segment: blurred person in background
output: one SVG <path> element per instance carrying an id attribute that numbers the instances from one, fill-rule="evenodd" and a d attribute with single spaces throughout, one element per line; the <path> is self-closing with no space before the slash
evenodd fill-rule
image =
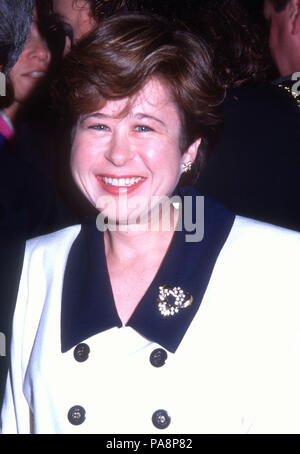
<path id="1" fill-rule="evenodd" d="M 253 24 L 245 10 L 237 0 L 221 0 L 215 8 L 215 1 L 208 0 L 199 9 L 193 20 L 201 36 L 209 42 L 213 50 L 215 75 L 227 91 L 224 108 L 224 128 L 213 150 L 206 166 L 200 173 L 197 186 L 200 192 L 221 202 L 239 214 L 300 231 L 299 183 L 300 163 L 299 146 L 300 142 L 299 107 L 295 99 L 279 86 L 272 83 L 276 75 L 276 69 L 271 61 L 268 45 L 269 37 L 264 23 Z"/>
<path id="2" fill-rule="evenodd" d="M 300 0 L 265 0 L 263 4 L 263 13 L 268 25 L 269 37 L 269 46 L 271 54 L 278 71 L 279 78 L 277 77 L 274 82 L 278 87 L 282 89 L 294 99 L 300 109 Z"/>
<path id="3" fill-rule="evenodd" d="M 58 50 L 55 50 L 50 35 L 51 24 L 47 22 L 46 4 L 44 0 L 36 0 L 35 3 L 33 20 L 30 29 L 23 51 L 11 70 L 7 78 L 7 96 L 0 99 L 1 117 L 6 121 L 7 139 L 10 143 L 10 150 L 22 160 L 28 162 L 40 172 L 49 180 L 53 179 L 54 153 L 51 147 L 51 136 L 55 127 L 50 107 L 49 86 L 56 70 L 56 66 L 59 59 Z"/>
<path id="4" fill-rule="evenodd" d="M 90 32 L 96 25 L 96 21 L 92 15 L 92 10 L 91 8 L 92 4 L 97 2 L 85 0 L 52 0 L 53 9 L 64 28 L 66 34 L 69 38 L 72 43 L 76 42 L 82 37 L 86 34 Z"/>
<path id="5" fill-rule="evenodd" d="M 269 45 L 272 56 L 280 74 L 283 77 L 289 77 L 294 73 L 300 71 L 300 0 L 264 0 L 264 16 L 269 25 Z"/>
<path id="6" fill-rule="evenodd" d="M 4 356 L 0 356 L 0 405 L 1 405 L 5 375 L 9 359 L 8 352 L 11 324 L 11 316 L 13 311 L 18 285 L 20 268 L 22 263 L 25 240 L 29 237 L 50 231 L 65 223 L 64 212 L 53 188 L 33 167 L 22 159 L 22 155 L 17 154 L 15 141 L 17 133 L 15 127 L 17 118 L 23 109 L 23 105 L 30 101 L 32 94 L 48 67 L 50 56 L 46 45 L 39 35 L 34 9 L 35 5 L 32 0 L 1 0 L 0 21 L 0 69 L 5 74 L 7 83 L 6 95 L 0 98 L 2 109 L 0 120 L 0 157 L 1 161 L 0 172 L 0 240 L 1 261 L 0 268 L 0 331 L 6 338 L 6 351 Z M 24 140 L 22 150 L 26 147 Z"/>
<path id="7" fill-rule="evenodd" d="M 33 19 L 24 47 L 21 54 L 12 68 L 7 79 L 7 88 L 9 95 L 4 97 L 0 101 L 0 107 L 2 104 L 2 109 L 0 113 L 2 120 L 0 127 L 0 131 L 5 135 L 7 140 L 11 140 L 14 135 L 14 125 L 22 107 L 30 98 L 40 82 L 46 75 L 50 62 L 51 56 L 47 44 L 40 35 L 36 9 L 35 7 Z M 2 124 L 6 120 L 6 127 Z"/>

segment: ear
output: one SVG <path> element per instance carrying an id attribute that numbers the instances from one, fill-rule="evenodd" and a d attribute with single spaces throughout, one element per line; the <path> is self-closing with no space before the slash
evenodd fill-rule
<path id="1" fill-rule="evenodd" d="M 289 14 L 289 19 L 291 24 L 292 30 L 292 34 L 298 34 L 300 31 L 300 0 L 291 0 L 288 4 Z"/>
<path id="2" fill-rule="evenodd" d="M 198 138 L 195 142 L 192 143 L 182 157 L 182 164 L 193 163 L 194 163 L 198 153 L 198 149 L 201 143 L 202 138 Z"/>

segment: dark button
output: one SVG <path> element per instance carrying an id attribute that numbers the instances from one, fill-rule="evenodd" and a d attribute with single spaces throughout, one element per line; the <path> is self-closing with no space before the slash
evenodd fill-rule
<path id="1" fill-rule="evenodd" d="M 171 419 L 168 414 L 165 410 L 158 410 L 153 414 L 152 419 L 152 421 L 155 427 L 159 429 L 164 429 L 168 427 L 171 421 Z"/>
<path id="2" fill-rule="evenodd" d="M 167 356 L 167 352 L 163 349 L 159 348 L 153 351 L 150 356 L 150 360 L 151 364 L 155 367 L 160 367 L 164 365 L 168 355 Z"/>
<path id="3" fill-rule="evenodd" d="M 82 407 L 78 405 L 71 408 L 68 413 L 68 419 L 70 423 L 74 425 L 78 425 L 82 424 L 85 420 L 85 415 L 86 413 L 83 407 Z"/>
<path id="4" fill-rule="evenodd" d="M 87 344 L 83 343 L 80 344 L 75 347 L 74 352 L 74 358 L 79 362 L 83 362 L 87 360 L 89 356 L 90 350 L 89 346 Z"/>

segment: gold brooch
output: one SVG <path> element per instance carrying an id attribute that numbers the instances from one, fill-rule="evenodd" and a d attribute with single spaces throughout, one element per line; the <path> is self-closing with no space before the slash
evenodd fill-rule
<path id="1" fill-rule="evenodd" d="M 189 307 L 193 302 L 193 296 L 189 292 L 185 291 L 180 287 L 174 287 L 172 288 L 166 285 L 159 286 L 159 297 L 154 301 L 158 303 L 158 308 L 163 317 L 173 316 L 177 313 L 182 309 Z"/>

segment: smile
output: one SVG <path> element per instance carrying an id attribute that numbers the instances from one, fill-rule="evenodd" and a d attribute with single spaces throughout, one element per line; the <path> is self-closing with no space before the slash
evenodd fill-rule
<path id="1" fill-rule="evenodd" d="M 139 183 L 143 179 L 142 177 L 122 178 L 116 178 L 106 177 L 102 176 L 101 178 L 103 182 L 107 185 L 115 187 L 130 187 L 135 185 Z"/>
<path id="2" fill-rule="evenodd" d="M 106 192 L 113 195 L 117 195 L 126 194 L 128 195 L 137 190 L 146 180 L 146 178 L 139 176 L 133 176 L 129 175 L 117 177 L 113 175 L 98 175 L 96 178 Z"/>

